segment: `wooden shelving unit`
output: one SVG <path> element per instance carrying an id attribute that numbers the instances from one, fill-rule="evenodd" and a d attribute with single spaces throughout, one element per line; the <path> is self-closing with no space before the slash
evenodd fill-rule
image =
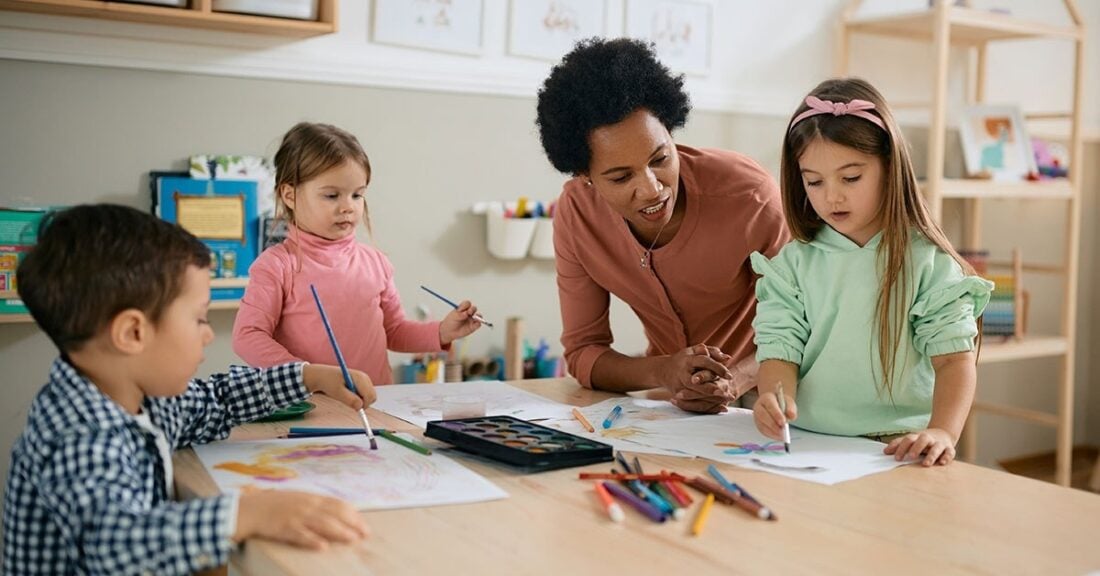
<path id="1" fill-rule="evenodd" d="M 338 27 L 337 0 L 318 0 L 318 21 L 310 21 L 223 12 L 217 12 L 212 9 L 212 0 L 190 0 L 187 7 L 175 7 L 112 1 L 88 0 L 0 0 L 0 10 L 7 10 L 71 16 L 90 17 L 103 19 L 250 33 L 306 37 L 334 33 Z"/>
<path id="2" fill-rule="evenodd" d="M 211 280 L 211 288 L 234 288 L 238 287 L 242 288 L 247 287 L 248 282 L 248 278 L 238 278 L 234 279 L 215 279 Z M 33 323 L 33 318 L 28 314 L 0 314 L 0 324 L 23 323 Z M 240 307 L 240 300 L 217 300 L 210 302 L 209 310 L 234 310 Z M 13 291 L 0 291 L 0 299 L 9 299 L 18 298 L 18 294 Z"/>
<path id="3" fill-rule="evenodd" d="M 985 364 L 1041 358 L 1058 358 L 1062 369 L 1057 379 L 1057 412 L 1051 413 L 1013 406 L 976 402 L 971 413 L 984 412 L 1057 428 L 1056 483 L 1069 486 L 1072 455 L 1074 349 L 1075 345 L 1082 173 L 1081 103 L 1084 78 L 1084 25 L 1075 0 L 1062 0 L 1072 25 L 1060 26 L 954 5 L 945 0 L 937 0 L 929 10 L 861 18 L 857 13 L 863 0 L 851 0 L 842 15 L 836 71 L 838 75 L 849 75 L 850 40 L 855 33 L 910 39 L 932 47 L 934 58 L 931 101 L 915 105 L 930 108 L 927 179 L 921 184 L 934 218 L 942 220 L 944 200 L 961 199 L 965 204 L 964 236 L 960 248 L 981 248 L 981 202 L 988 200 L 1049 200 L 1065 204 L 1064 261 L 1057 265 L 1024 263 L 1023 269 L 1061 276 L 1063 286 L 1060 333 L 1001 342 L 983 342 L 979 364 Z M 949 52 L 952 47 L 970 50 L 974 59 L 967 82 L 970 103 L 985 101 L 986 51 L 990 42 L 1035 39 L 1060 39 L 1074 44 L 1072 103 L 1067 111 L 1026 115 L 1027 120 L 1062 120 L 1069 123 L 1070 174 L 1066 180 L 1008 183 L 983 180 L 947 179 L 944 175 Z M 976 423 L 971 417 L 961 440 L 963 454 L 972 461 L 977 451 Z"/>

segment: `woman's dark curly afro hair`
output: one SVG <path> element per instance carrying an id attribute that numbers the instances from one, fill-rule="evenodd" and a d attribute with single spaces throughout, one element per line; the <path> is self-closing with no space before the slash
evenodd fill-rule
<path id="1" fill-rule="evenodd" d="M 649 110 L 670 132 L 684 125 L 691 107 L 689 98 L 683 88 L 683 75 L 673 75 L 667 67 L 660 63 L 651 45 L 638 40 L 623 38 L 611 39 L 591 38 L 582 41 L 554 67 L 539 92 L 536 123 L 540 131 L 541 143 L 550 162 L 558 171 L 569 174 L 581 174 L 589 169 L 591 154 L 588 139 L 590 132 L 599 127 L 617 123 L 640 108 Z"/>

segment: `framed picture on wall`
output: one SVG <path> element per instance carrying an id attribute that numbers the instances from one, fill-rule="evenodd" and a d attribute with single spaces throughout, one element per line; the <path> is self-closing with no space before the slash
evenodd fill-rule
<path id="1" fill-rule="evenodd" d="M 379 43 L 465 54 L 478 55 L 482 50 L 482 0 L 374 0 L 372 19 L 372 41 Z"/>
<path id="2" fill-rule="evenodd" d="M 677 71 L 701 75 L 709 73 L 712 24 L 712 4 L 705 2 L 686 0 L 626 0 L 625 34 L 630 37 L 648 41 L 654 43 L 662 63 Z"/>
<path id="3" fill-rule="evenodd" d="M 595 36 L 603 36 L 606 32 L 606 0 L 510 0 L 509 53 L 520 56 L 556 61 L 569 51 L 578 40 Z"/>
<path id="4" fill-rule="evenodd" d="M 1020 109 L 1011 105 L 979 105 L 966 107 L 960 119 L 960 135 L 968 176 L 989 176 L 997 180 L 1020 180 L 1036 170 L 1035 159 Z"/>

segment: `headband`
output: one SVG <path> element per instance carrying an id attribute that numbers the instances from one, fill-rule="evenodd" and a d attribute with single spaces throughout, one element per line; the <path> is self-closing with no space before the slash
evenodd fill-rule
<path id="1" fill-rule="evenodd" d="M 806 97 L 805 102 L 809 108 L 794 118 L 789 129 L 793 130 L 796 125 L 807 118 L 823 114 L 831 114 L 835 116 L 853 115 L 865 119 L 886 130 L 883 121 L 877 116 L 867 111 L 876 109 L 874 104 L 864 100 L 854 99 L 848 102 L 834 102 L 820 99 L 811 95 Z"/>

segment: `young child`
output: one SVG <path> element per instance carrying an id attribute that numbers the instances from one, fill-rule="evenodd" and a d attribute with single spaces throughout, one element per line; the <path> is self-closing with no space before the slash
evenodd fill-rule
<path id="1" fill-rule="evenodd" d="M 355 228 L 362 219 L 370 231 L 365 194 L 371 175 L 369 160 L 355 137 L 343 130 L 327 124 L 299 123 L 287 132 L 275 157 L 277 211 L 289 221 L 287 240 L 263 252 L 250 268 L 250 280 L 234 324 L 233 349 L 243 360 L 257 367 L 296 361 L 335 363 L 335 357 L 317 313 L 310 286 L 316 286 L 348 366 L 365 371 L 376 385 L 394 382 L 386 349 L 402 352 L 433 352 L 445 349 L 455 340 L 477 331 L 476 308 L 465 300 L 440 322 L 414 322 L 406 320 L 393 279 L 394 270 L 384 253 L 356 241 Z"/>
<path id="2" fill-rule="evenodd" d="M 5 574 L 185 574 L 225 564 L 232 546 L 254 536 L 320 549 L 330 542 L 351 542 L 367 536 L 367 526 L 353 507 L 341 500 L 300 492 L 256 491 L 181 502 L 174 502 L 171 450 L 227 437 L 231 428 L 321 391 L 356 409 L 374 400 L 374 391 L 365 373 L 352 372 L 361 397 L 346 391 L 339 367 L 295 363 L 264 370 L 237 367 L 204 380 L 189 380 L 203 360 L 203 350 L 214 337 L 208 322 L 210 252 L 184 229 L 132 208 L 107 204 L 77 206 L 45 217 L 38 242 L 17 269 L 19 293 L 35 320 L 59 349 L 46 384 L 32 403 L 25 429 L 13 448 L 3 513 Z"/>
<path id="3" fill-rule="evenodd" d="M 950 463 L 975 392 L 977 320 L 989 299 L 993 284 L 974 275 L 931 218 L 922 199 L 906 143 L 881 95 L 867 81 L 837 78 L 818 85 L 795 112 L 784 141 L 781 163 L 781 189 L 787 223 L 795 240 L 770 261 L 759 253 L 752 256 L 753 269 L 762 276 L 757 284 L 756 343 L 758 347 L 760 397 L 754 408 L 755 425 L 768 437 L 780 439 L 785 418 L 808 430 L 829 434 L 891 438 L 884 451 L 900 460 L 920 458 L 925 466 Z M 781 381 L 787 412 L 781 411 L 776 393 Z"/>

